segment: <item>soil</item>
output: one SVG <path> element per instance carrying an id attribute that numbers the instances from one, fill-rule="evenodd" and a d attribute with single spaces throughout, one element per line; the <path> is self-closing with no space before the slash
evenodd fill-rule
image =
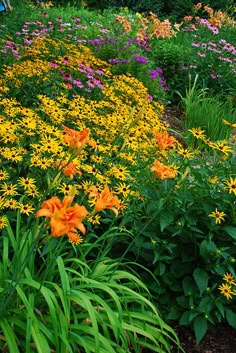
<path id="1" fill-rule="evenodd" d="M 181 345 L 185 352 L 186 353 L 236 353 L 236 330 L 228 325 L 226 324 L 222 324 L 212 330 L 207 332 L 207 333 L 199 344 L 197 345 L 193 331 L 188 327 L 183 327 L 178 326 L 174 327 L 176 333 L 179 338 Z M 177 139 L 181 140 L 181 133 L 183 132 L 184 118 L 184 114 L 183 110 L 179 107 L 173 106 L 167 106 L 164 114 L 161 120 L 169 125 L 171 132 Z M 181 353 L 174 348 L 172 353 Z"/>
<path id="2" fill-rule="evenodd" d="M 167 125 L 170 134 L 176 137 L 176 139 L 181 140 L 179 141 L 183 142 L 181 136 L 184 130 L 184 112 L 182 108 L 177 106 L 167 106 L 165 109 L 164 113 L 160 120 L 165 124 Z"/>
<path id="3" fill-rule="evenodd" d="M 211 331 L 209 331 L 198 345 L 196 343 L 195 337 L 193 333 L 189 328 L 183 327 L 176 327 L 175 330 L 178 336 L 183 349 L 187 353 L 236 353 L 236 333 L 235 329 L 225 324 L 221 324 L 220 326 Z M 173 348 L 173 353 L 180 353 L 180 352 Z"/>

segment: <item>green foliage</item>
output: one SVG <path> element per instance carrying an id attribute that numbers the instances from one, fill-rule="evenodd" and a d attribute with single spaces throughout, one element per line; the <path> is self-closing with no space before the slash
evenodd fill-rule
<path id="1" fill-rule="evenodd" d="M 154 352 L 170 352 L 170 344 L 178 344 L 177 338 L 173 330 L 163 322 L 152 302 L 147 288 L 136 275 L 129 272 L 121 263 L 106 257 L 105 252 L 100 252 L 99 257 L 93 258 L 93 252 L 94 244 L 88 242 L 80 247 L 76 256 L 74 249 L 60 242 L 49 253 L 50 241 L 43 243 L 37 225 L 33 219 L 30 232 L 23 225 L 17 223 L 15 231 L 8 225 L 7 230 L 3 232 L 0 245 L 3 256 L 1 263 L 0 294 L 0 331 L 4 337 L 4 342 L 0 342 L 1 351 L 8 348 L 10 353 L 23 351 L 27 353 L 31 352 L 33 347 L 38 353 L 48 353 L 52 350 L 59 352 L 75 352 L 79 349 L 84 352 L 118 352 L 122 353 L 133 352 L 139 353 L 141 349 L 146 347 Z M 97 246 L 104 241 L 101 237 Z M 18 223 L 20 218 L 18 213 Z"/>
<path id="2" fill-rule="evenodd" d="M 176 20 L 181 20 L 184 16 L 189 15 L 191 15 L 193 10 L 193 6 L 196 1 L 188 0 L 172 0 L 168 1 L 165 1 L 165 6 L 163 10 L 166 15 L 170 15 L 176 18 Z"/>
<path id="3" fill-rule="evenodd" d="M 235 157 L 224 160 L 223 153 L 212 155 L 207 150 L 207 146 L 201 141 L 195 143 L 195 149 L 199 151 L 196 156 L 181 162 L 181 170 L 179 178 L 175 181 L 168 179 L 162 180 L 152 180 L 150 176 L 146 175 L 149 185 L 145 181 L 141 194 L 145 201 L 136 210 L 136 218 L 122 222 L 126 229 L 131 229 L 136 236 L 132 244 L 127 244 L 126 258 L 133 258 L 138 262 L 145 263 L 148 268 L 155 276 L 159 283 L 150 284 L 150 288 L 167 320 L 179 320 L 180 325 L 192 325 L 199 343 L 209 328 L 225 320 L 232 324 L 235 313 L 233 306 L 220 296 L 218 291 L 219 279 L 226 272 L 235 274 L 235 257 L 236 245 L 235 241 L 236 221 L 233 204 L 235 196 L 227 192 L 224 185 L 226 172 L 235 176 Z M 226 215 L 219 223 L 210 219 L 212 212 L 216 209 Z M 151 283 L 151 278 L 147 275 L 143 275 L 147 283 Z M 228 310 L 232 310 L 232 319 L 227 317 Z M 173 160 L 178 165 L 178 158 L 176 154 Z M 216 178 L 215 184 L 210 182 L 210 178 Z"/>
<path id="4" fill-rule="evenodd" d="M 189 133 L 189 129 L 195 128 L 199 127 L 205 131 L 208 137 L 213 141 L 229 139 L 231 133 L 231 129 L 226 124 L 222 124 L 224 120 L 232 124 L 236 123 L 236 111 L 231 100 L 223 102 L 219 97 L 209 97 L 207 94 L 207 89 L 201 88 L 197 89 L 197 84 L 198 76 L 196 76 L 193 83 L 191 81 L 191 76 L 189 79 L 189 86 L 186 90 L 185 96 L 180 95 L 182 104 L 185 112 L 185 123 L 184 127 L 186 136 L 190 135 Z"/>
<path id="5" fill-rule="evenodd" d="M 234 1 L 232 0 L 210 0 L 206 2 L 205 0 L 203 3 L 205 5 L 207 5 L 211 7 L 215 10 L 225 10 L 227 13 L 234 5 Z"/>
<path id="6" fill-rule="evenodd" d="M 189 64 L 191 56 L 191 49 L 186 48 L 186 46 L 180 43 L 176 43 L 172 40 L 166 41 L 157 40 L 153 43 L 152 50 L 153 59 L 163 70 L 163 74 L 166 80 L 169 90 L 170 98 L 173 102 L 176 98 L 175 92 L 182 89 L 186 84 L 186 74 L 183 68 L 184 65 Z"/>
<path id="7" fill-rule="evenodd" d="M 1 96 L 1 149 L 2 167 L 10 176 L 6 183 L 16 183 L 18 192 L 13 195 L 18 207 L 22 200 L 18 177 L 24 175 L 36 177 L 41 194 L 30 201 L 36 210 L 42 200 L 57 193 L 65 194 L 68 186 L 76 188 L 75 200 L 82 201 L 92 208 L 87 196 L 91 180 L 100 190 L 107 181 L 124 200 L 125 206 L 116 219 L 104 210 L 100 222 L 86 225 L 87 233 L 84 243 L 77 248 L 65 243 L 63 238 L 48 238 L 48 229 L 31 215 L 27 216 L 6 207 L 1 197 L 1 215 L 6 213 L 11 221 L 1 232 L 0 245 L 0 328 L 1 334 L 0 349 L 11 353 L 39 351 L 74 352 L 80 349 L 82 353 L 99 352 L 139 353 L 143 349 L 164 353 L 171 351 L 171 345 L 179 343 L 173 331 L 161 318 L 156 306 L 167 320 L 193 326 L 198 343 L 210 327 L 225 321 L 235 328 L 235 310 L 231 302 L 227 302 L 219 293 L 218 280 L 226 271 L 235 275 L 236 236 L 235 201 L 235 138 L 231 133 L 235 118 L 234 114 L 235 78 L 232 69 L 232 52 L 224 50 L 223 38 L 231 46 L 235 33 L 235 27 L 223 24 L 219 34 L 214 34 L 207 28 L 196 24 L 197 30 L 185 23 L 175 35 L 168 38 L 153 37 L 150 25 L 146 41 L 137 44 L 136 35 L 140 25 L 139 16 L 126 9 L 118 11 L 131 25 L 131 32 L 125 32 L 121 24 L 116 22 L 114 11 L 94 12 L 69 6 L 47 9 L 22 2 L 14 13 L 4 16 L 0 34 L 2 39 Z M 174 149 L 158 149 L 153 137 L 154 131 L 165 130 L 157 118 L 163 109 L 158 102 L 165 97 L 158 81 L 151 81 L 149 73 L 157 68 L 162 69 L 169 88 L 169 97 L 176 103 L 181 96 L 186 116 L 186 129 L 201 127 L 207 135 L 203 139 L 186 133 L 180 136 L 182 143 L 176 144 Z M 80 168 L 84 167 L 82 175 L 63 176 L 64 190 L 57 188 L 62 172 L 56 168 L 57 154 L 68 155 L 63 139 L 62 124 L 64 120 L 78 129 L 90 128 L 98 145 L 95 150 L 86 149 L 76 161 Z M 82 90 L 74 85 L 74 78 L 85 82 L 88 78 L 78 67 L 82 61 L 91 70 L 104 69 L 101 74 L 106 90 Z M 176 178 L 159 178 L 153 175 L 153 161 L 157 158 L 178 168 Z M 24 149 L 23 162 L 17 165 L 5 156 L 9 144 L 10 153 L 18 138 Z M 30 147 L 37 158 L 52 159 L 48 170 L 30 165 Z M 135 11 L 146 11 L 151 2 L 130 2 L 120 5 L 134 7 Z M 217 52 L 209 53 L 204 45 L 213 41 L 227 61 L 219 59 Z M 44 148 L 54 142 L 55 133 L 58 147 L 53 156 Z M 107 61 L 116 58 L 126 60 L 128 65 L 110 65 Z M 93 40 L 102 42 L 103 46 L 93 48 L 96 58 L 88 48 Z M 23 23 L 32 19 L 26 39 L 22 30 Z M 32 72 L 20 71 L 22 62 L 31 65 Z M 94 6 L 105 9 L 109 1 L 94 2 Z M 147 58 L 148 64 L 135 61 L 134 55 Z M 180 1 L 175 5 L 175 16 L 181 16 Z M 13 127 L 13 140 L 6 141 L 7 132 Z M 147 94 L 152 94 L 157 101 L 151 105 Z M 189 85 L 189 77 L 198 77 L 193 86 Z M 39 58 L 42 62 L 38 72 L 34 71 Z M 43 30 L 37 42 L 34 31 Z M 55 70 L 50 64 L 54 59 L 58 65 Z M 33 45 L 24 43 L 25 39 L 34 41 Z M 206 56 L 197 55 L 200 47 Z M 130 76 L 134 76 L 144 83 L 146 87 Z M 198 41 L 199 46 L 191 46 L 193 41 Z M 163 4 L 158 1 L 157 12 Z M 215 215 L 217 209 L 220 214 L 219 220 Z M 221 93 L 220 99 L 211 97 Z M 221 125 L 224 118 L 229 125 Z M 27 124 L 33 124 L 26 133 Z M 190 2 L 184 1 L 185 10 Z M 112 123 L 120 121 L 118 128 Z M 4 215 L 0 226 L 4 228 Z M 217 141 L 229 137 L 229 141 Z M 19 125 L 14 127 L 14 118 Z M 16 36 L 16 30 L 23 33 Z M 29 123 L 29 113 L 33 116 Z"/>
<path id="8" fill-rule="evenodd" d="M 103 10 L 109 8 L 114 8 L 116 9 L 121 7 L 126 8 L 126 7 L 130 10 L 134 12 L 144 12 L 148 13 L 150 11 L 160 14 L 161 11 L 163 7 L 163 1 L 156 1 L 154 4 L 152 0 L 141 0 L 137 1 L 133 0 L 117 0 L 119 1 L 111 0 L 104 0 L 100 1 L 94 0 L 88 0 L 86 2 L 89 8 Z"/>

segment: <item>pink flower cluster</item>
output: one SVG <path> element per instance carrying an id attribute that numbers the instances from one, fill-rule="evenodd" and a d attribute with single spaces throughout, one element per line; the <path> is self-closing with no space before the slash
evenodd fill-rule
<path id="1" fill-rule="evenodd" d="M 68 71 L 62 70 L 60 70 L 61 78 L 65 81 L 68 88 L 74 88 L 72 87 L 80 88 L 80 89 L 84 88 L 86 92 L 90 92 L 92 88 L 96 88 L 96 87 L 102 90 L 104 88 L 104 84 L 100 78 L 100 76 L 104 76 L 104 71 L 101 69 L 93 69 L 92 67 L 81 62 L 78 66 L 78 71 L 83 74 L 80 78 L 74 76 L 77 74 L 72 74 Z M 68 57 L 64 57 L 61 64 L 68 65 L 68 69 L 70 64 L 70 60 Z M 50 62 L 51 67 L 55 68 L 59 68 L 59 64 L 55 61 L 54 60 Z"/>

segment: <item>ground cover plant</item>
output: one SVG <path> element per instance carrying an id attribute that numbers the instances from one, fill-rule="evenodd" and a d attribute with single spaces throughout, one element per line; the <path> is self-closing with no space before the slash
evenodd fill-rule
<path id="1" fill-rule="evenodd" d="M 228 280 L 235 275 L 235 199 L 236 191 L 234 130 L 236 121 L 233 99 L 233 49 L 227 53 L 230 59 L 222 70 L 227 73 L 231 81 L 220 75 L 218 83 L 225 89 L 231 105 L 222 108 L 222 97 L 217 97 L 221 109 L 217 111 L 217 130 L 213 131 L 214 124 L 203 124 L 199 117 L 194 118 L 194 124 L 188 125 L 191 114 L 187 114 L 192 96 L 198 97 L 206 88 L 215 93 L 220 88 L 207 80 L 202 85 L 203 64 L 197 66 L 193 90 L 189 86 L 189 68 L 179 66 L 185 55 L 179 51 L 178 76 L 168 76 L 164 59 L 157 58 L 157 49 L 170 47 L 172 63 L 178 46 L 177 38 L 186 38 L 186 30 L 167 21 L 161 21 L 153 14 L 148 18 L 122 10 L 118 13 L 106 12 L 108 16 L 68 7 L 64 9 L 28 7 L 33 19 L 24 23 L 25 12 L 17 28 L 11 27 L 6 16 L 1 26 L 0 111 L 0 170 L 1 286 L 1 350 L 13 352 L 49 351 L 64 352 L 140 352 L 145 349 L 154 352 L 170 352 L 173 345 L 178 345 L 178 338 L 166 322 L 176 320 L 182 325 L 193 325 L 198 343 L 210 327 L 226 320 L 235 328 L 235 313 L 233 302 L 225 300 L 222 294 L 231 299 L 235 290 L 227 285 L 220 286 L 222 277 Z M 181 96 L 186 105 L 186 131 L 179 136 L 161 121 L 167 98 Z M 222 23 L 222 31 L 227 27 L 230 37 L 234 31 L 233 22 L 225 16 L 230 22 Z M 194 51 L 187 39 L 184 47 L 191 55 L 191 60 L 195 60 Z M 199 21 L 195 25 L 212 37 L 212 32 Z M 215 59 L 209 65 L 215 65 Z"/>

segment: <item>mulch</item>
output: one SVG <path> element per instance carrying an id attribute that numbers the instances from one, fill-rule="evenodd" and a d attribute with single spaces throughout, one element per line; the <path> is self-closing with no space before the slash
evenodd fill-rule
<path id="1" fill-rule="evenodd" d="M 222 324 L 210 331 L 209 330 L 198 346 L 196 343 L 195 337 L 193 333 L 190 328 L 176 326 L 174 329 L 178 336 L 181 343 L 182 347 L 186 353 L 236 353 L 236 333 L 235 329 L 226 324 Z M 180 353 L 178 350 L 174 349 L 172 353 Z"/>

